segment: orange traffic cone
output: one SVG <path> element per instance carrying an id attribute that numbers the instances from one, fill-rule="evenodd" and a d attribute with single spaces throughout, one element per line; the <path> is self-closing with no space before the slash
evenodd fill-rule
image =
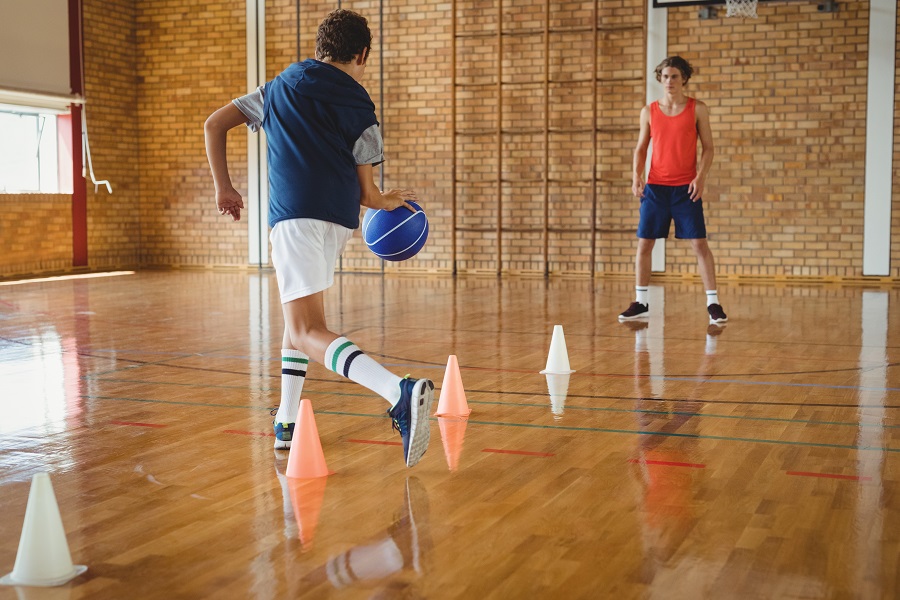
<path id="1" fill-rule="evenodd" d="M 301 541 L 303 552 L 311 549 L 323 502 L 327 477 L 319 477 L 311 479 L 288 479 L 288 486 L 292 505 L 298 529 L 298 537 Z"/>
<path id="2" fill-rule="evenodd" d="M 39 586 L 44 587 L 59 586 L 84 573 L 88 567 L 81 565 L 73 565 L 57 502 L 48 473 L 38 473 L 33 476 L 26 507 L 24 522 L 17 555 L 13 571 L 0 579 L 0 584 L 18 586 Z"/>
<path id="3" fill-rule="evenodd" d="M 440 431 L 448 467 L 450 471 L 456 471 L 458 468 L 467 424 L 467 420 L 462 418 L 456 418 L 438 417 Z"/>
<path id="4" fill-rule="evenodd" d="M 312 478 L 325 477 L 332 473 L 327 468 L 310 401 L 302 398 L 300 405 L 292 443 L 290 448 L 287 467 L 285 474 L 288 478 L 307 479 Z"/>
<path id="5" fill-rule="evenodd" d="M 441 388 L 438 406 L 435 416 L 467 418 L 471 412 L 467 404 L 466 397 L 459 370 L 458 361 L 456 355 L 450 355 Z"/>

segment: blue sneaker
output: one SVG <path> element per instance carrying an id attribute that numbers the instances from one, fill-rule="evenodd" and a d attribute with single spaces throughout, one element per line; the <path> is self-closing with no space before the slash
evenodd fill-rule
<path id="1" fill-rule="evenodd" d="M 284 423 L 274 422 L 274 430 L 276 439 L 274 446 L 275 449 L 290 449 L 295 425 L 295 423 Z"/>
<path id="2" fill-rule="evenodd" d="M 427 379 L 412 380 L 407 377 L 400 382 L 401 397 L 396 406 L 388 410 L 388 414 L 392 419 L 394 428 L 400 432 L 403 443 L 403 448 L 407 466 L 411 467 L 417 464 L 427 449 L 430 437 L 429 416 L 433 397 L 434 385 L 432 381 Z"/>

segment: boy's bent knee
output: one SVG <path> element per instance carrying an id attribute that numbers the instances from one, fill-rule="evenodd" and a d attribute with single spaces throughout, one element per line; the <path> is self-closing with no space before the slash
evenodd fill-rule
<path id="1" fill-rule="evenodd" d="M 314 340 L 318 337 L 314 329 L 300 328 L 289 328 L 286 333 L 291 346 L 295 349 L 299 350 L 308 354 L 314 344 Z"/>

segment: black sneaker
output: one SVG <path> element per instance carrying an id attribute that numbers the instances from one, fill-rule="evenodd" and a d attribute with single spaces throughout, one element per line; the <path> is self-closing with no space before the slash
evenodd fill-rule
<path id="1" fill-rule="evenodd" d="M 403 443 L 404 454 L 407 466 L 411 467 L 417 464 L 427 449 L 430 437 L 429 413 L 433 398 L 434 383 L 427 379 L 412 380 L 407 377 L 400 381 L 401 397 L 396 406 L 388 410 L 388 415 L 392 418 L 393 428 L 400 432 Z"/>
<path id="2" fill-rule="evenodd" d="M 649 316 L 649 306 L 636 301 L 631 303 L 629 307 L 617 317 L 621 321 L 632 320 L 634 319 L 645 318 Z"/>
<path id="3" fill-rule="evenodd" d="M 710 318 L 710 323 L 725 323 L 728 319 L 721 305 L 715 303 L 708 306 L 708 311 Z"/>

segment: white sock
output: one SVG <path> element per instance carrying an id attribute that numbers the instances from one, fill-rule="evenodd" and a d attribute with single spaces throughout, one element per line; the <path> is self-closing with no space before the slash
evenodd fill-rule
<path id="1" fill-rule="evenodd" d="M 645 306 L 649 306 L 648 297 L 648 286 L 635 286 L 636 294 L 636 301 L 644 305 Z"/>
<path id="2" fill-rule="evenodd" d="M 274 420 L 279 423 L 295 423 L 299 407 L 300 397 L 307 372 L 309 357 L 302 352 L 292 349 L 282 349 L 281 401 Z"/>
<path id="3" fill-rule="evenodd" d="M 402 378 L 395 375 L 383 367 L 374 360 L 363 353 L 358 347 L 345 337 L 337 337 L 328 347 L 325 354 L 325 367 L 332 371 L 366 387 L 384 398 L 393 406 L 400 400 L 400 389 L 399 384 Z"/>
<path id="4" fill-rule="evenodd" d="M 716 290 L 706 290 L 707 302 L 707 306 L 710 306 L 712 304 L 720 304 L 718 299 Z"/>

